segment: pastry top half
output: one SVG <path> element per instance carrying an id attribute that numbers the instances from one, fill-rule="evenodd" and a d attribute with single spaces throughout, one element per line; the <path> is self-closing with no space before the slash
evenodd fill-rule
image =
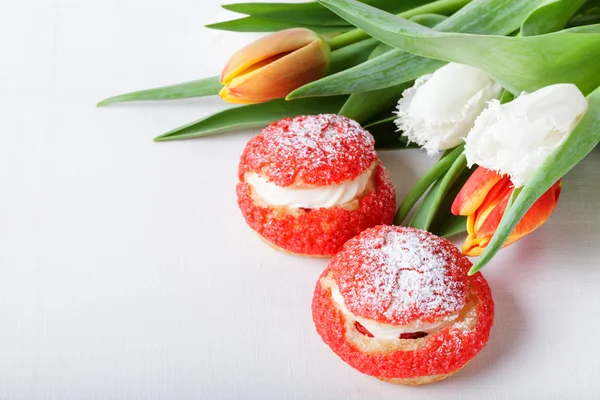
<path id="1" fill-rule="evenodd" d="M 279 187 L 315 187 L 335 185 L 354 180 L 371 168 L 377 160 L 373 136 L 356 122 L 348 118 L 332 114 L 311 115 L 283 119 L 270 125 L 249 141 L 241 157 L 238 174 L 240 181 L 247 181 L 250 174 L 255 175 Z"/>
<path id="2" fill-rule="evenodd" d="M 424 231 L 396 226 L 379 226 L 368 230 L 347 242 L 339 253 L 331 260 L 324 283 L 331 288 L 332 300 L 365 328 L 369 334 L 381 339 L 394 339 L 404 334 L 425 333 L 435 331 L 455 320 L 466 304 L 469 287 L 468 272 L 471 263 L 450 242 Z"/>

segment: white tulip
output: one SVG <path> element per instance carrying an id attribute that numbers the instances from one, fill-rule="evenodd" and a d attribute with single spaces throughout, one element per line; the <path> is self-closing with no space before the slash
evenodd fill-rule
<path id="1" fill-rule="evenodd" d="M 489 107 L 480 114 L 466 140 L 465 152 L 469 166 L 476 164 L 509 176 L 516 188 L 527 184 L 539 167 L 554 150 L 563 143 L 576 126 L 582 116 L 587 111 L 588 103 L 580 90 L 574 84 L 555 84 L 528 94 L 523 94 L 511 102 L 503 104 L 496 100 L 489 103 Z"/>
<path id="2" fill-rule="evenodd" d="M 432 74 L 426 75 L 417 79 L 414 86 L 404 91 L 403 96 L 398 103 L 396 124 L 408 139 L 423 147 L 430 155 L 459 145 L 471 129 L 476 118 L 485 108 L 490 100 L 498 98 L 502 89 L 485 71 L 466 65 L 454 63 L 449 63 Z"/>

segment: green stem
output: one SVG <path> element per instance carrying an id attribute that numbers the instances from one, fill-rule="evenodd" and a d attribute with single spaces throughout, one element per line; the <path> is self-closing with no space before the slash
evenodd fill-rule
<path id="1" fill-rule="evenodd" d="M 454 162 L 443 178 L 431 205 L 430 212 L 427 217 L 423 229 L 426 230 L 430 230 L 435 217 L 443 201 L 446 197 L 451 188 L 454 183 L 467 167 L 466 155 L 463 152 Z"/>
<path id="2" fill-rule="evenodd" d="M 398 209 L 394 221 L 394 225 L 400 225 L 404 220 L 414 206 L 432 184 L 451 168 L 457 158 L 460 156 L 464 149 L 464 143 L 454 149 L 446 151 L 439 160 L 418 182 L 409 192 Z"/>
<path id="3" fill-rule="evenodd" d="M 456 216 L 452 215 L 440 228 L 438 232 L 435 232 L 441 237 L 448 238 L 462 234 L 467 232 L 467 217 L 461 216 Z"/>
<path id="4" fill-rule="evenodd" d="M 448 15 L 452 14 L 460 9 L 470 2 L 472 0 L 438 0 L 431 3 L 397 14 L 399 16 L 403 18 L 408 19 L 421 14 L 439 14 Z M 358 29 L 354 29 L 331 39 L 328 43 L 332 51 L 369 38 L 370 36 L 362 30 Z"/>

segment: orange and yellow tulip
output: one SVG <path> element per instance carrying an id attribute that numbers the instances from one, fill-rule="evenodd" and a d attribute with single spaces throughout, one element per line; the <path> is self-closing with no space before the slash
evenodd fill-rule
<path id="1" fill-rule="evenodd" d="M 294 90 L 306 84 L 323 77 L 327 71 L 330 59 L 330 49 L 327 43 L 313 31 L 302 28 L 293 28 L 274 33 L 250 44 L 235 53 L 229 60 L 221 74 L 220 81 L 225 85 L 219 94 L 226 102 L 251 104 L 264 102 L 285 97 Z"/>
<path id="2" fill-rule="evenodd" d="M 478 167 L 465 184 L 453 202 L 451 210 L 454 215 L 467 216 L 467 226 L 468 236 L 463 245 L 462 252 L 468 256 L 478 256 L 484 251 L 498 227 L 513 191 L 514 187 L 509 177 L 500 175 L 483 167 Z M 513 243 L 527 235 L 545 223 L 555 208 L 561 191 L 561 181 L 559 180 L 544 194 L 538 199 L 519 222 L 505 243 L 503 247 Z"/>

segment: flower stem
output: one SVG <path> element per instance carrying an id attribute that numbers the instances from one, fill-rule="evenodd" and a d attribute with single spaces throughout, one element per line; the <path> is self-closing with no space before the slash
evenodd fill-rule
<path id="1" fill-rule="evenodd" d="M 447 150 L 440 159 L 417 183 L 409 192 L 397 211 L 394 221 L 394 225 L 401 225 L 404 220 L 417 202 L 430 187 L 439 179 L 452 167 L 456 160 L 462 153 L 464 149 L 464 144 L 461 144 L 453 149 Z"/>
<path id="2" fill-rule="evenodd" d="M 457 11 L 470 2 L 472 0 L 438 0 L 431 3 L 397 14 L 400 17 L 408 19 L 418 15 L 431 13 L 436 14 L 449 15 Z M 331 39 L 328 43 L 332 51 L 369 38 L 369 35 L 360 29 L 354 29 Z"/>

